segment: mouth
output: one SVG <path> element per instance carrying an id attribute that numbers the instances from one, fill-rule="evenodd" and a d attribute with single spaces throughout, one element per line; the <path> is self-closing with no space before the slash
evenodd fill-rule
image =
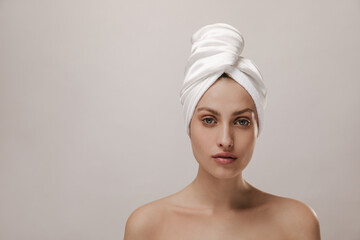
<path id="1" fill-rule="evenodd" d="M 237 159 L 237 156 L 228 152 L 221 152 L 223 153 L 219 153 L 212 156 L 214 158 L 226 158 Z"/>
<path id="2" fill-rule="evenodd" d="M 224 164 L 229 164 L 233 162 L 237 159 L 237 156 L 234 155 L 230 153 L 226 152 L 224 152 L 217 154 L 212 156 L 212 157 L 217 163 Z"/>

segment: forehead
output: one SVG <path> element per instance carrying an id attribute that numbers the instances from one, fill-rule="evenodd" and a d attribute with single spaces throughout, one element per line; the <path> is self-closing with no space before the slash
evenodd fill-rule
<path id="1" fill-rule="evenodd" d="M 234 80 L 230 78 L 220 78 L 205 92 L 198 103 L 197 108 L 202 107 L 212 107 L 220 110 L 223 109 L 234 109 L 238 110 L 240 108 L 250 108 L 255 110 L 255 105 L 251 97 L 247 91 L 238 83 Z"/>

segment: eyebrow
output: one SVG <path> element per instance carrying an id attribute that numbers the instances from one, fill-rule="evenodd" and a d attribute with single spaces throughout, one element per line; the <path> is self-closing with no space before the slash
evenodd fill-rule
<path id="1" fill-rule="evenodd" d="M 222 115 L 219 112 L 213 109 L 206 107 L 201 107 L 197 109 L 197 112 L 205 110 L 214 114 L 215 115 Z M 249 108 L 245 108 L 245 109 L 237 111 L 232 114 L 234 116 L 239 115 L 243 113 L 249 111 L 249 112 L 253 112 L 255 111 Z"/>

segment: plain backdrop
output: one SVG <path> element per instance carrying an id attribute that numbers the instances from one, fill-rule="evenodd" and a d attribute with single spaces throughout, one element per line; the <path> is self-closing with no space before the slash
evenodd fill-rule
<path id="1" fill-rule="evenodd" d="M 319 217 L 323 239 L 360 240 L 360 179 L 359 175 L 360 143 L 360 0 L 293 1 L 177 0 L 130 1 L 108 0 L 0 0 L 0 240 L 71 240 L 122 239 L 126 220 L 133 210 L 146 203 L 179 191 L 195 178 L 197 167 L 185 129 L 179 95 L 182 84 L 185 64 L 190 52 L 190 37 L 198 29 L 206 24 L 224 22 L 239 28 L 245 39 L 245 47 L 242 55 L 254 61 L 261 71 L 268 89 L 268 103 L 265 113 L 265 125 L 257 144 L 253 158 L 244 173 L 245 179 L 253 185 L 267 192 L 300 200 L 310 205 Z"/>

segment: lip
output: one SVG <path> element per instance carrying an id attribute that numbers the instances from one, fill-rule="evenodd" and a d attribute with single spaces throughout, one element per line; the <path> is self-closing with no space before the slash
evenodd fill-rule
<path id="1" fill-rule="evenodd" d="M 217 163 L 224 164 L 229 164 L 233 162 L 237 159 L 237 156 L 228 152 L 223 152 L 212 156 Z"/>
<path id="2" fill-rule="evenodd" d="M 221 152 L 223 153 L 219 153 L 212 156 L 214 158 L 228 158 L 237 159 L 237 156 L 228 152 Z"/>

